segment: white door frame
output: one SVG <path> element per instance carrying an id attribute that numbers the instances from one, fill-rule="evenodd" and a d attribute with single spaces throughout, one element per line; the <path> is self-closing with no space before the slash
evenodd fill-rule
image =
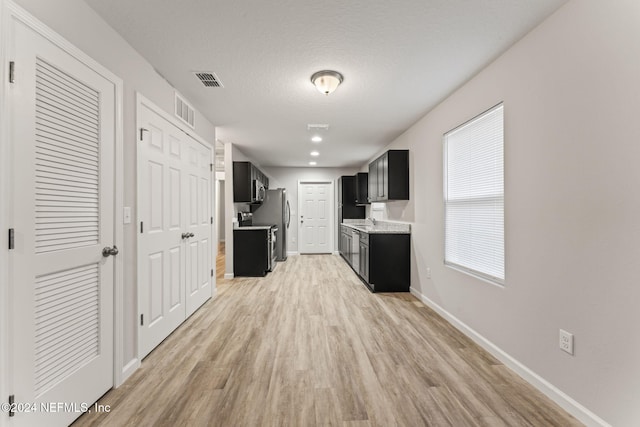
<path id="1" fill-rule="evenodd" d="M 300 239 L 302 232 L 300 217 L 302 210 L 301 185 L 306 184 L 329 184 L 330 193 L 329 198 L 330 203 L 329 210 L 330 214 L 329 223 L 329 231 L 330 237 L 329 246 L 331 249 L 331 253 L 335 252 L 335 242 L 334 238 L 335 230 L 335 208 L 334 191 L 335 183 L 331 180 L 298 180 L 297 187 L 298 206 L 297 221 L 297 233 L 298 253 L 302 253 L 300 250 Z"/>
<path id="2" fill-rule="evenodd" d="M 215 141 L 211 142 L 207 141 L 195 133 L 194 130 L 163 110 L 139 92 L 136 92 L 136 142 L 140 142 L 140 123 L 138 113 L 143 106 L 151 110 L 165 120 L 178 128 L 199 143 L 210 148 L 210 164 L 214 164 L 215 154 Z M 139 241 L 140 237 L 139 226 L 141 220 L 140 213 L 140 196 L 141 168 L 138 167 L 136 162 L 136 221 L 135 225 L 136 229 L 136 281 L 139 282 L 139 273 L 141 266 L 140 246 Z M 211 196 L 210 201 L 212 206 L 210 212 L 213 214 L 215 207 L 215 173 L 212 167 L 209 178 L 210 180 Z M 215 298 L 217 294 L 216 271 L 215 259 L 211 260 L 214 271 L 213 277 L 211 278 L 212 290 L 212 298 Z M 210 243 L 215 246 L 210 252 L 212 255 L 216 253 L 217 244 L 215 241 L 215 229 L 217 225 L 215 222 L 211 224 L 210 233 Z M 140 354 L 138 334 L 136 326 L 135 343 L 136 359 L 140 364 Z M 138 303 L 139 299 L 139 286 L 136 286 L 136 325 L 140 315 Z M 139 156 L 138 153 L 139 147 L 137 145 L 136 160 Z"/>
<path id="3" fill-rule="evenodd" d="M 9 282 L 11 278 L 7 231 L 11 226 L 13 220 L 11 210 L 13 165 L 9 162 L 12 148 L 10 138 L 11 120 L 11 111 L 8 99 L 11 87 L 9 82 L 6 64 L 13 59 L 9 57 L 8 47 L 13 41 L 9 32 L 11 20 L 19 20 L 40 35 L 109 81 L 114 84 L 115 108 L 115 116 L 114 215 L 114 229 L 113 244 L 122 249 L 119 256 L 114 259 L 114 373 L 113 383 L 115 388 L 123 383 L 123 278 L 125 250 L 123 238 L 124 234 L 123 225 L 123 114 L 122 110 L 123 96 L 123 83 L 121 79 L 11 0 L 0 0 L 0 64 L 0 150 L 0 198 L 4 207 L 0 220 L 0 298 L 0 346 L 0 378 L 6 379 L 0 382 L 0 394 L 3 402 L 12 387 L 9 378 L 11 363 L 8 351 L 11 338 L 9 326 L 10 290 Z M 8 424 L 6 417 L 0 417 L 0 427 Z M 19 79 L 19 65 L 16 63 L 16 79 Z"/>

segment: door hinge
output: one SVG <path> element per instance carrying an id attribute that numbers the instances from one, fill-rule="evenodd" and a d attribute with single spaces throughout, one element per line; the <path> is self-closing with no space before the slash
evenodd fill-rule
<path id="1" fill-rule="evenodd" d="M 143 233 L 143 223 L 141 220 L 140 225 L 140 233 Z"/>
<path id="2" fill-rule="evenodd" d="M 15 249 L 15 233 L 13 228 L 10 228 L 8 231 L 8 249 L 10 250 Z"/>
<path id="3" fill-rule="evenodd" d="M 140 137 L 139 135 L 140 141 L 143 141 L 143 138 L 144 132 L 148 132 L 148 129 L 142 128 L 140 128 Z"/>
<path id="4" fill-rule="evenodd" d="M 145 315 L 141 314 L 140 317 L 140 325 L 143 326 L 144 324 L 144 318 L 143 316 Z"/>
<path id="5" fill-rule="evenodd" d="M 210 163 L 210 171 L 213 171 L 213 163 Z"/>
<path id="6" fill-rule="evenodd" d="M 214 269 L 211 269 L 211 277 L 215 276 L 214 275 Z"/>
<path id="7" fill-rule="evenodd" d="M 15 416 L 15 397 L 14 395 L 10 395 L 8 399 L 9 407 L 8 416 L 11 417 Z"/>
<path id="8" fill-rule="evenodd" d="M 210 223 L 213 224 L 213 217 L 210 218 Z"/>
<path id="9" fill-rule="evenodd" d="M 15 81 L 15 63 L 14 61 L 10 61 L 9 64 L 9 83 L 14 83 Z"/>

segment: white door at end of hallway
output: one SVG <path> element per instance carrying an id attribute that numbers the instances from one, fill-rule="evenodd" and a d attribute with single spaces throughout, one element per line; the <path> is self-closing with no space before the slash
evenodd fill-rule
<path id="1" fill-rule="evenodd" d="M 319 183 L 300 183 L 298 188 L 299 206 L 300 217 L 299 218 L 299 251 L 301 254 L 332 253 L 332 244 L 331 240 L 332 232 L 331 215 L 333 203 L 331 192 L 332 187 L 332 183 L 328 182 L 321 182 Z"/>

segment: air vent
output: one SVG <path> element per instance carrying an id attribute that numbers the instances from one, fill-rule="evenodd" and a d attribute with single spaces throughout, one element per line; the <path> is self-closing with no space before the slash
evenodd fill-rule
<path id="1" fill-rule="evenodd" d="M 194 72 L 195 76 L 202 82 L 205 87 L 223 87 L 223 86 L 219 78 L 212 72 Z"/>
<path id="2" fill-rule="evenodd" d="M 309 131 L 318 131 L 320 130 L 325 131 L 329 129 L 329 124 L 309 124 L 308 123 L 307 128 Z"/>
<path id="3" fill-rule="evenodd" d="M 188 125 L 192 128 L 195 128 L 195 124 L 194 119 L 195 113 L 193 108 L 175 91 L 175 115 L 182 121 Z"/>

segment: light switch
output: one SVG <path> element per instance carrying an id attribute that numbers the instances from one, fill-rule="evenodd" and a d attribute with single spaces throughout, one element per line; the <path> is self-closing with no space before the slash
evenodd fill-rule
<path id="1" fill-rule="evenodd" d="M 123 210 L 123 223 L 126 224 L 130 224 L 131 222 L 131 208 L 129 207 L 124 207 Z"/>

